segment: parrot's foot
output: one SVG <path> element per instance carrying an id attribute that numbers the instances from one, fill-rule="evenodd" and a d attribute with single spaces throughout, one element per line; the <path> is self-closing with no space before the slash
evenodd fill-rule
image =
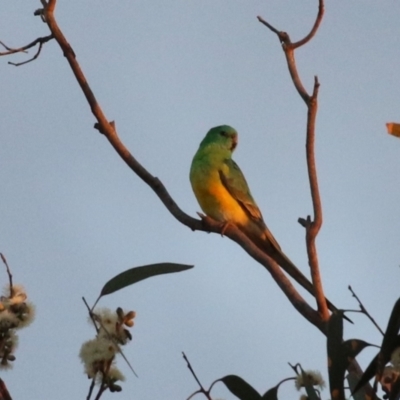
<path id="1" fill-rule="evenodd" d="M 232 225 L 230 222 L 225 222 L 220 225 L 222 226 L 221 233 L 221 237 L 223 237 L 227 228 Z"/>
<path id="2" fill-rule="evenodd" d="M 210 225 L 215 227 L 215 225 L 213 225 L 217 222 L 219 224 L 221 231 L 220 233 L 222 237 L 225 235 L 225 232 L 230 225 L 233 225 L 229 222 L 223 222 L 217 221 L 206 215 L 199 212 L 197 212 L 197 214 L 203 222 L 204 223 L 207 225 L 208 222 Z"/>

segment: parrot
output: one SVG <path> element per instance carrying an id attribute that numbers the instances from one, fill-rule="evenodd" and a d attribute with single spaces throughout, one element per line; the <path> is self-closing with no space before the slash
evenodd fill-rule
<path id="1" fill-rule="evenodd" d="M 237 164 L 232 158 L 232 154 L 238 143 L 238 132 L 229 125 L 222 125 L 210 129 L 202 141 L 196 153 L 193 158 L 190 170 L 190 182 L 196 198 L 201 208 L 206 215 L 223 224 L 225 228 L 229 224 L 233 224 L 264 252 L 274 260 L 287 273 L 305 289 L 314 296 L 314 287 L 310 281 L 293 263 L 285 254 L 264 221 L 262 214 L 251 193 L 245 177 Z M 335 306 L 327 300 L 328 307 L 331 311 L 338 310 Z"/>

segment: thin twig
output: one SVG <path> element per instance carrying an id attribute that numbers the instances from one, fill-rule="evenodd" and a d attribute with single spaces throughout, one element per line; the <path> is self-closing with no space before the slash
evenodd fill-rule
<path id="1" fill-rule="evenodd" d="M 191 399 L 196 395 L 200 393 L 202 393 L 202 391 L 200 390 L 198 390 L 194 392 L 185 400 L 189 400 Z"/>
<path id="2" fill-rule="evenodd" d="M 31 58 L 25 61 L 18 63 L 10 62 L 9 60 L 8 64 L 15 66 L 19 66 L 24 65 L 33 61 L 38 58 L 41 52 L 43 45 L 43 43 L 40 43 L 37 51 L 35 55 Z"/>
<path id="3" fill-rule="evenodd" d="M 260 16 L 257 16 L 257 18 L 259 21 L 260 22 L 273 32 L 279 37 L 284 33 L 280 31 L 274 27 Z"/>
<path id="4" fill-rule="evenodd" d="M 92 395 L 95 384 L 95 378 L 93 378 L 90 386 L 88 394 L 86 400 L 90 400 L 91 396 Z"/>
<path id="5" fill-rule="evenodd" d="M 361 312 L 366 315 L 378 330 L 383 336 L 384 334 L 384 333 L 375 320 L 369 313 L 359 298 L 355 293 L 350 285 L 349 284 L 348 288 L 352 294 L 352 296 L 356 299 L 358 303 L 360 308 L 360 312 Z"/>
<path id="6" fill-rule="evenodd" d="M 14 49 L 6 45 L 4 42 L 0 41 L 0 45 L 4 47 L 7 51 L 8 52 L 0 52 L 0 56 L 11 54 L 18 52 L 21 52 L 28 53 L 24 48 Z"/>
<path id="7" fill-rule="evenodd" d="M 100 398 L 107 388 L 107 386 L 104 380 L 104 375 L 101 383 L 101 384 L 99 388 L 99 390 L 95 398 L 95 400 L 99 400 Z"/>
<path id="8" fill-rule="evenodd" d="M 0 56 L 4 56 L 22 52 L 27 54 L 27 50 L 39 44 L 37 51 L 33 57 L 25 61 L 19 63 L 9 62 L 7 63 L 14 66 L 20 66 L 28 63 L 33 61 L 38 58 L 41 52 L 43 45 L 54 38 L 53 34 L 44 37 L 40 37 L 28 44 L 19 48 L 11 48 L 6 45 L 0 40 L 0 44 L 8 51 L 4 52 L 0 52 Z"/>
<path id="9" fill-rule="evenodd" d="M 82 299 L 88 310 L 89 316 L 92 321 L 97 333 L 99 332 L 99 329 L 96 322 L 97 322 L 95 313 L 93 311 L 89 306 L 85 298 L 86 297 L 82 297 Z"/>
<path id="10" fill-rule="evenodd" d="M 308 35 L 302 39 L 292 44 L 293 49 L 295 49 L 304 45 L 312 39 L 315 35 L 322 21 L 324 13 L 324 2 L 323 0 L 319 0 L 319 8 L 317 16 L 313 27 Z"/>
<path id="11" fill-rule="evenodd" d="M 81 298 L 84 302 L 88 310 L 89 314 L 90 317 L 95 327 L 97 334 L 99 331 L 99 329 L 97 325 L 98 323 L 101 327 L 106 333 L 108 337 L 114 344 L 128 366 L 136 377 L 138 377 L 137 373 L 136 373 L 131 364 L 121 349 L 118 342 L 117 342 L 109 332 L 102 322 L 100 318 L 92 311 L 94 310 L 90 308 L 84 297 Z"/>
<path id="12" fill-rule="evenodd" d="M 0 256 L 2 260 L 6 267 L 6 269 L 9 279 L 10 292 L 10 296 L 14 295 L 13 294 L 13 284 L 12 275 L 6 259 L 4 255 L 1 253 L 0 252 Z"/>
<path id="13" fill-rule="evenodd" d="M 182 351 L 182 355 L 187 364 L 187 366 L 193 376 L 200 388 L 200 391 L 198 391 L 202 393 L 210 400 L 212 400 L 208 391 L 206 391 L 199 380 L 190 363 L 185 353 L 183 352 Z"/>
<path id="14" fill-rule="evenodd" d="M 288 33 L 283 31 L 279 31 L 261 17 L 259 15 L 257 18 L 261 23 L 267 27 L 276 34 L 282 46 L 286 59 L 289 72 L 295 87 L 299 94 L 302 98 L 307 105 L 309 101 L 309 96 L 307 92 L 302 83 L 297 70 L 294 54 L 294 49 L 290 37 Z"/>

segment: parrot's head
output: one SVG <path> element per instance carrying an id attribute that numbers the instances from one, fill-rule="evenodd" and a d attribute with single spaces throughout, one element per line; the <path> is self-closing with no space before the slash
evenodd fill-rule
<path id="1" fill-rule="evenodd" d="M 233 152 L 237 145 L 238 141 L 238 135 L 235 129 L 227 125 L 222 125 L 213 128 L 209 130 L 202 142 L 200 143 L 200 147 L 205 147 L 211 145 Z"/>

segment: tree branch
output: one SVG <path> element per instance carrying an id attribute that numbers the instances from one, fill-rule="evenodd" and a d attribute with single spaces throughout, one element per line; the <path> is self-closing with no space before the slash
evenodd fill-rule
<path id="1" fill-rule="evenodd" d="M 317 16 L 313 27 L 308 35 L 302 39 L 292 44 L 293 49 L 295 49 L 304 45 L 312 39 L 315 35 L 322 21 L 324 13 L 324 2 L 323 0 L 319 0 L 319 8 Z"/>
<path id="2" fill-rule="evenodd" d="M 324 4 L 323 0 L 319 0 L 319 11 L 313 27 L 308 35 L 304 38 L 296 43 L 292 43 L 288 34 L 275 28 L 261 17 L 257 17 L 260 22 L 270 30 L 276 34 L 282 45 L 290 75 L 297 91 L 307 106 L 307 121 L 306 152 L 307 164 L 314 215 L 313 221 L 308 217 L 306 221 L 303 220 L 299 221 L 306 229 L 306 244 L 312 280 L 319 312 L 323 320 L 328 321 L 330 314 L 327 305 L 324 293 L 318 262 L 315 240 L 322 224 L 322 208 L 318 185 L 315 158 L 315 123 L 318 105 L 317 101 L 319 85 L 318 79 L 315 76 L 314 86 L 312 95 L 308 94 L 301 81 L 295 62 L 294 50 L 308 42 L 315 35 L 322 20 L 324 9 Z"/>
<path id="3" fill-rule="evenodd" d="M 0 40 L 0 45 L 1 45 L 8 51 L 4 52 L 0 52 L 0 56 L 8 55 L 23 52 L 23 53 L 27 53 L 26 49 L 27 50 L 37 45 L 37 44 L 42 45 L 47 42 L 54 38 L 53 35 L 49 35 L 44 37 L 40 37 L 36 39 L 30 43 L 22 47 L 18 48 L 11 48 L 6 45 L 1 41 Z"/>
<path id="4" fill-rule="evenodd" d="M 76 78 L 97 121 L 95 127 L 105 136 L 116 151 L 125 162 L 145 183 L 149 185 L 174 217 L 183 224 L 194 230 L 221 233 L 222 227 L 220 223 L 207 217 L 202 220 L 195 219 L 183 212 L 169 194 L 162 182 L 147 171 L 133 156 L 118 137 L 114 122 L 108 122 L 76 59 L 75 53 L 58 26 L 53 13 L 56 0 L 51 0 L 42 12 L 52 34 L 62 50 Z M 230 225 L 225 231 L 225 235 L 237 243 L 252 257 L 260 263 L 267 269 L 294 307 L 310 322 L 323 332 L 325 331 L 325 325 L 316 311 L 311 308 L 295 289 L 291 282 L 276 263 L 262 251 L 249 239 L 235 227 Z"/>
<path id="5" fill-rule="evenodd" d="M 182 351 L 182 355 L 187 364 L 187 366 L 200 388 L 201 389 L 197 391 L 193 394 L 202 393 L 207 397 L 207 399 L 212 400 L 212 399 L 209 392 L 205 390 L 197 376 L 192 367 L 185 353 L 183 352 Z M 193 396 L 191 395 L 188 400 Z"/>
<path id="6" fill-rule="evenodd" d="M 306 238 L 307 250 L 312 279 L 314 286 L 319 310 L 323 316 L 324 321 L 330 317 L 327 308 L 323 306 L 326 304 L 320 272 L 319 268 L 319 264 L 316 246 L 316 237 L 322 225 L 322 205 L 319 191 L 315 158 L 315 123 L 318 105 L 317 100 L 319 84 L 317 77 L 315 77 L 314 88 L 313 93 L 308 104 L 307 130 L 306 149 L 307 166 L 314 214 L 314 220 L 307 224 L 306 229 Z"/>
<path id="7" fill-rule="evenodd" d="M 34 56 L 27 60 L 19 63 L 9 62 L 7 63 L 11 65 L 18 66 L 23 65 L 33 61 L 38 58 L 41 52 L 43 45 L 47 42 L 54 38 L 52 34 L 44 37 L 40 37 L 36 39 L 30 43 L 22 47 L 18 48 L 11 48 L 6 45 L 0 40 L 0 44 L 8 51 L 4 52 L 0 52 L 0 56 L 4 56 L 22 52 L 27 54 L 27 50 L 37 45 L 39 45 L 37 50 Z"/>
<path id="8" fill-rule="evenodd" d="M 10 299 L 13 295 L 13 283 L 12 274 L 7 261 L 5 257 L 2 253 L 0 253 L 0 257 L 2 260 L 6 268 L 7 273 L 9 280 L 9 285 Z"/>
<path id="9" fill-rule="evenodd" d="M 290 74 L 295 87 L 299 94 L 308 106 L 309 101 L 310 102 L 311 98 L 304 87 L 298 74 L 294 54 L 294 50 L 308 43 L 315 35 L 322 21 L 324 13 L 324 0 L 319 0 L 319 10 L 314 25 L 308 35 L 302 39 L 292 44 L 289 34 L 283 31 L 280 31 L 267 22 L 260 16 L 257 17 L 259 21 L 275 34 L 276 34 L 282 46 L 286 59 L 289 71 Z"/>
<path id="10" fill-rule="evenodd" d="M 306 220 L 300 218 L 298 222 L 306 228 L 306 238 L 307 250 L 318 308 L 322 320 L 326 321 L 330 318 L 324 294 L 319 270 L 317 253 L 315 243 L 316 237 L 322 225 L 322 208 L 318 185 L 315 158 L 315 124 L 318 106 L 317 99 L 318 95 L 319 83 L 316 76 L 314 82 L 313 92 L 311 96 L 306 91 L 300 79 L 295 62 L 294 51 L 297 48 L 305 44 L 315 35 L 322 20 L 324 12 L 324 0 L 319 0 L 319 11 L 313 27 L 307 36 L 301 40 L 295 43 L 291 43 L 289 35 L 285 32 L 280 31 L 258 16 L 259 21 L 278 36 L 284 52 L 291 77 L 295 87 L 301 97 L 306 104 L 307 108 L 307 127 L 306 150 L 307 164 L 314 215 L 314 221 L 308 216 Z M 347 368 L 349 373 L 353 373 L 360 379 L 363 373 L 355 358 Z M 376 398 L 370 385 L 366 385 L 366 389 L 370 398 Z"/>

